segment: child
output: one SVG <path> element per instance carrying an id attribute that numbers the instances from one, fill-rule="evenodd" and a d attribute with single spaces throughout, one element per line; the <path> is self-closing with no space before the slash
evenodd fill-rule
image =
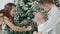
<path id="1" fill-rule="evenodd" d="M 35 15 L 34 20 L 34 22 L 36 22 L 38 26 L 38 32 L 36 31 L 32 34 L 40 34 L 41 32 L 44 28 L 43 29 L 44 26 L 43 25 L 46 20 L 46 19 L 45 15 L 41 12 L 37 12 Z"/>

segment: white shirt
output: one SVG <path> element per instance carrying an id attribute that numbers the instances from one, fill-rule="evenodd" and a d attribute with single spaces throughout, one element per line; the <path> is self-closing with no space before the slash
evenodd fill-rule
<path id="1" fill-rule="evenodd" d="M 48 13 L 48 19 L 45 23 L 45 25 L 44 23 L 41 29 L 41 26 L 38 26 L 38 31 L 42 30 L 42 34 L 56 34 L 55 30 L 56 28 L 55 29 L 56 25 L 56 24 L 60 23 L 60 12 L 58 8 L 58 6 L 57 8 L 54 4 L 51 9 Z M 39 28 L 40 28 L 40 29 L 39 30 Z"/>

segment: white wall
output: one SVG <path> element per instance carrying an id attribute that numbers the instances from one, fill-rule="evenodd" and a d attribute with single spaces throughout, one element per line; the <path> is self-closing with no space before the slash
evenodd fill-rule
<path id="1" fill-rule="evenodd" d="M 15 1 L 13 0 L 0 0 L 0 10 L 4 8 L 5 4 L 10 3 L 10 2 L 13 3 Z"/>

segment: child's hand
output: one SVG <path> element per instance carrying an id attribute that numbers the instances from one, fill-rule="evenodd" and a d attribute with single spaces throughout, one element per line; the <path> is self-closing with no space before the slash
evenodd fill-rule
<path id="1" fill-rule="evenodd" d="M 35 32 L 34 30 L 33 34 L 37 34 L 36 30 Z"/>
<path id="2" fill-rule="evenodd" d="M 32 26 L 28 26 L 27 28 L 27 32 L 28 31 L 32 30 Z"/>
<path id="3" fill-rule="evenodd" d="M 33 34 L 41 34 L 43 33 L 39 32 L 34 31 Z"/>

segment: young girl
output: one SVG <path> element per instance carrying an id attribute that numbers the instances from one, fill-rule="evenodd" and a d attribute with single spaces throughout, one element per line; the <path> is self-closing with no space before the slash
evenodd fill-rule
<path id="1" fill-rule="evenodd" d="M 2 34 L 14 34 L 15 32 L 28 31 L 32 29 L 31 26 L 27 27 L 28 28 L 23 27 L 15 26 L 13 22 L 13 17 L 14 19 L 16 9 L 16 5 L 12 3 L 9 3 L 5 5 L 4 12 L 4 19 L 3 17 L 4 21 L 2 25 Z M 16 32 L 16 34 L 17 34 L 17 33 Z"/>
<path id="2" fill-rule="evenodd" d="M 38 18 L 36 18 L 37 21 L 35 22 L 42 23 L 42 24 L 39 24 L 43 26 L 40 26 L 42 29 L 39 29 L 40 31 L 38 31 L 39 32 L 38 34 L 56 34 L 56 25 L 60 22 L 60 12 L 58 8 L 56 5 L 55 6 L 53 0 L 40 0 L 40 2 L 39 2 L 40 5 L 47 13 L 48 14 L 48 20 L 43 23 L 38 21 Z M 44 24 L 45 23 L 45 24 Z M 42 28 L 43 27 L 43 28 Z"/>

